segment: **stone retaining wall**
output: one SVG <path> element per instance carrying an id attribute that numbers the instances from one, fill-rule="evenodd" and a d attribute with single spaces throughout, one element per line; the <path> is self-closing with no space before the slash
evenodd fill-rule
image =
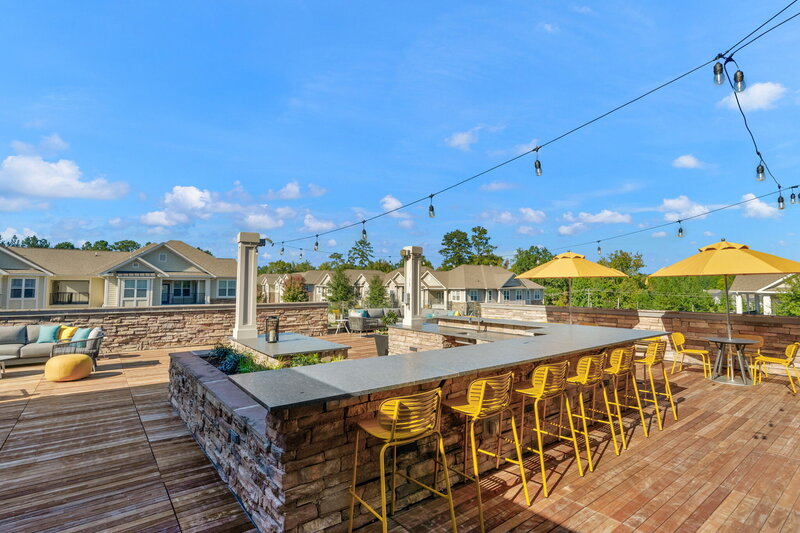
<path id="1" fill-rule="evenodd" d="M 377 393 L 287 409 L 263 410 L 252 405 L 252 400 L 217 370 L 200 358 L 188 353 L 172 354 L 170 370 L 170 399 L 200 445 L 261 530 L 270 531 L 342 533 L 347 530 L 355 435 L 359 419 L 373 418 L 383 399 L 442 387 L 443 399 L 463 397 L 470 381 L 478 377 L 497 375 L 494 370 Z M 378 459 L 381 442 L 371 438 L 366 440 L 362 432 L 359 449 L 359 492 L 375 509 L 380 507 Z M 421 479 L 429 484 L 433 483 L 435 443 L 430 439 L 398 449 L 398 471 Z M 464 470 L 463 418 L 444 408 L 441 425 L 450 466 Z M 398 476 L 398 510 L 431 496 L 428 492 Z M 488 422 L 477 427 L 478 439 L 485 433 L 487 447 L 494 449 L 496 423 Z M 535 364 L 527 363 L 512 367 L 519 387 L 528 380 Z M 357 505 L 356 528 L 375 519 L 365 508 Z M 494 458 L 480 454 L 480 471 L 484 472 L 495 468 Z M 574 362 L 587 352 L 548 360 L 548 363 L 568 359 Z M 521 397 L 515 394 L 512 407 L 519 418 Z M 451 470 L 451 483 L 460 482 L 460 477 Z M 549 415 L 556 420 L 559 412 L 553 408 Z M 230 433 L 231 429 L 238 435 L 238 443 Z M 531 482 L 530 490 L 536 491 L 536 482 Z M 512 453 L 508 443 L 502 451 Z M 568 459 L 562 466 L 573 465 Z"/>
<path id="2" fill-rule="evenodd" d="M 211 345 L 228 341 L 234 326 L 234 306 L 230 304 L 218 305 L 174 306 L 164 307 L 90 309 L 80 310 L 4 311 L 0 314 L 0 324 L 65 323 L 83 327 L 102 327 L 106 335 L 102 348 L 103 353 L 173 347 L 189 345 Z M 264 333 L 264 321 L 268 315 L 280 316 L 280 330 L 316 336 L 327 333 L 327 303 L 283 303 L 278 304 L 259 304 L 257 310 L 259 333 Z"/>

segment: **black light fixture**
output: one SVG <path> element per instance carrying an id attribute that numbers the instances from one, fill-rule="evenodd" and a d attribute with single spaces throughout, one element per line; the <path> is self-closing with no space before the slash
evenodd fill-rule
<path id="1" fill-rule="evenodd" d="M 300 248 L 299 258 L 302 259 L 303 259 L 303 250 L 304 249 Z"/>
<path id="2" fill-rule="evenodd" d="M 314 251 L 318 251 L 319 248 L 318 235 L 315 236 Z"/>
<path id="3" fill-rule="evenodd" d="M 282 241 L 281 245 L 282 244 L 280 251 L 280 255 L 284 255 L 284 245 Z"/>
<path id="4" fill-rule="evenodd" d="M 756 170 L 757 170 L 756 177 L 757 181 L 764 181 L 765 177 L 765 168 L 763 164 L 759 163 Z"/>
<path id="5" fill-rule="evenodd" d="M 363 240 L 367 240 L 367 232 L 365 226 L 365 220 L 362 220 L 362 233 L 361 231 L 362 238 Z"/>
<path id="6" fill-rule="evenodd" d="M 793 205 L 797 203 L 797 194 L 796 196 L 795 192 L 792 192 L 790 196 L 790 203 Z"/>
<path id="7" fill-rule="evenodd" d="M 428 214 L 429 218 L 435 218 L 435 209 L 432 203 L 432 200 L 434 196 L 434 194 L 432 194 L 428 197 L 430 198 L 430 203 L 428 211 Z"/>
<path id="8" fill-rule="evenodd" d="M 734 87 L 735 91 L 741 93 L 746 89 L 746 85 L 743 72 L 741 70 L 737 70 L 734 75 Z"/>
<path id="9" fill-rule="evenodd" d="M 722 85 L 724 80 L 723 74 L 724 70 L 723 66 L 720 62 L 716 62 L 713 68 L 714 76 L 714 83 L 717 85 Z"/>
<path id="10" fill-rule="evenodd" d="M 602 255 L 602 250 L 600 245 L 600 241 L 597 241 L 598 246 L 597 247 L 597 253 L 598 255 Z"/>
<path id="11" fill-rule="evenodd" d="M 534 164 L 535 168 L 535 172 L 536 176 L 542 176 L 543 172 L 542 171 L 542 167 L 541 163 L 538 158 L 538 152 L 537 154 L 537 159 L 536 159 Z"/>
<path id="12" fill-rule="evenodd" d="M 682 227 L 681 221 L 678 221 L 679 225 L 678 231 L 677 234 L 678 238 L 682 238 L 684 235 L 684 231 Z"/>
<path id="13" fill-rule="evenodd" d="M 783 195 L 782 197 L 781 188 L 779 185 L 779 189 L 778 204 L 778 209 L 782 210 L 785 209 L 785 201 Z"/>

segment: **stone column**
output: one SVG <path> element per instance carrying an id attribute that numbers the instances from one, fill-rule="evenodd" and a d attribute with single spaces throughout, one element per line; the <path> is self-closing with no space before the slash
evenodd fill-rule
<path id="1" fill-rule="evenodd" d="M 405 293 L 403 299 L 403 306 L 404 314 L 402 322 L 404 326 L 412 326 L 421 322 L 420 314 L 421 306 L 421 279 L 420 271 L 422 251 L 422 247 L 414 246 L 406 246 L 401 251 L 404 262 Z"/>
<path id="2" fill-rule="evenodd" d="M 241 232 L 237 235 L 238 247 L 236 291 L 235 318 L 235 323 L 232 335 L 234 339 L 240 340 L 257 338 L 256 307 L 257 261 L 258 247 L 260 243 L 260 237 L 259 233 Z"/>

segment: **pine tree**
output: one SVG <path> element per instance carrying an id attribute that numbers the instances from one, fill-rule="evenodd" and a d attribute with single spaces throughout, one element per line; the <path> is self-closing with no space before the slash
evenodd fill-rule
<path id="1" fill-rule="evenodd" d="M 350 281 L 345 273 L 343 268 L 338 268 L 332 273 L 329 288 L 328 301 L 343 304 L 348 307 L 353 301 L 353 291 Z"/>
<path id="2" fill-rule="evenodd" d="M 368 268 L 373 261 L 373 248 L 368 239 L 363 237 L 356 241 L 355 243 L 348 253 L 348 257 L 347 262 L 360 268 Z"/>
<path id="3" fill-rule="evenodd" d="M 368 294 L 366 300 L 366 307 L 371 308 L 380 308 L 387 307 L 388 297 L 382 279 L 376 275 L 369 280 L 368 289 Z"/>
<path id="4" fill-rule="evenodd" d="M 470 241 L 467 233 L 461 230 L 453 230 L 444 235 L 441 243 L 442 247 L 439 251 L 443 258 L 441 270 L 449 270 L 461 265 L 470 263 L 472 259 L 472 254 Z"/>

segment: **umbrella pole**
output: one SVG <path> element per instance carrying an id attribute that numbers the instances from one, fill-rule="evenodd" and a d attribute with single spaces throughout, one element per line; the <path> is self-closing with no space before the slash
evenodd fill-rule
<path id="1" fill-rule="evenodd" d="M 569 323 L 571 326 L 572 322 L 572 301 L 571 297 L 572 291 L 572 279 L 568 277 L 568 305 Z"/>
<path id="2" fill-rule="evenodd" d="M 727 329 L 728 339 L 732 338 L 732 331 L 730 319 L 730 310 L 728 292 L 728 276 L 724 274 L 725 301 L 726 307 L 726 317 Z"/>

